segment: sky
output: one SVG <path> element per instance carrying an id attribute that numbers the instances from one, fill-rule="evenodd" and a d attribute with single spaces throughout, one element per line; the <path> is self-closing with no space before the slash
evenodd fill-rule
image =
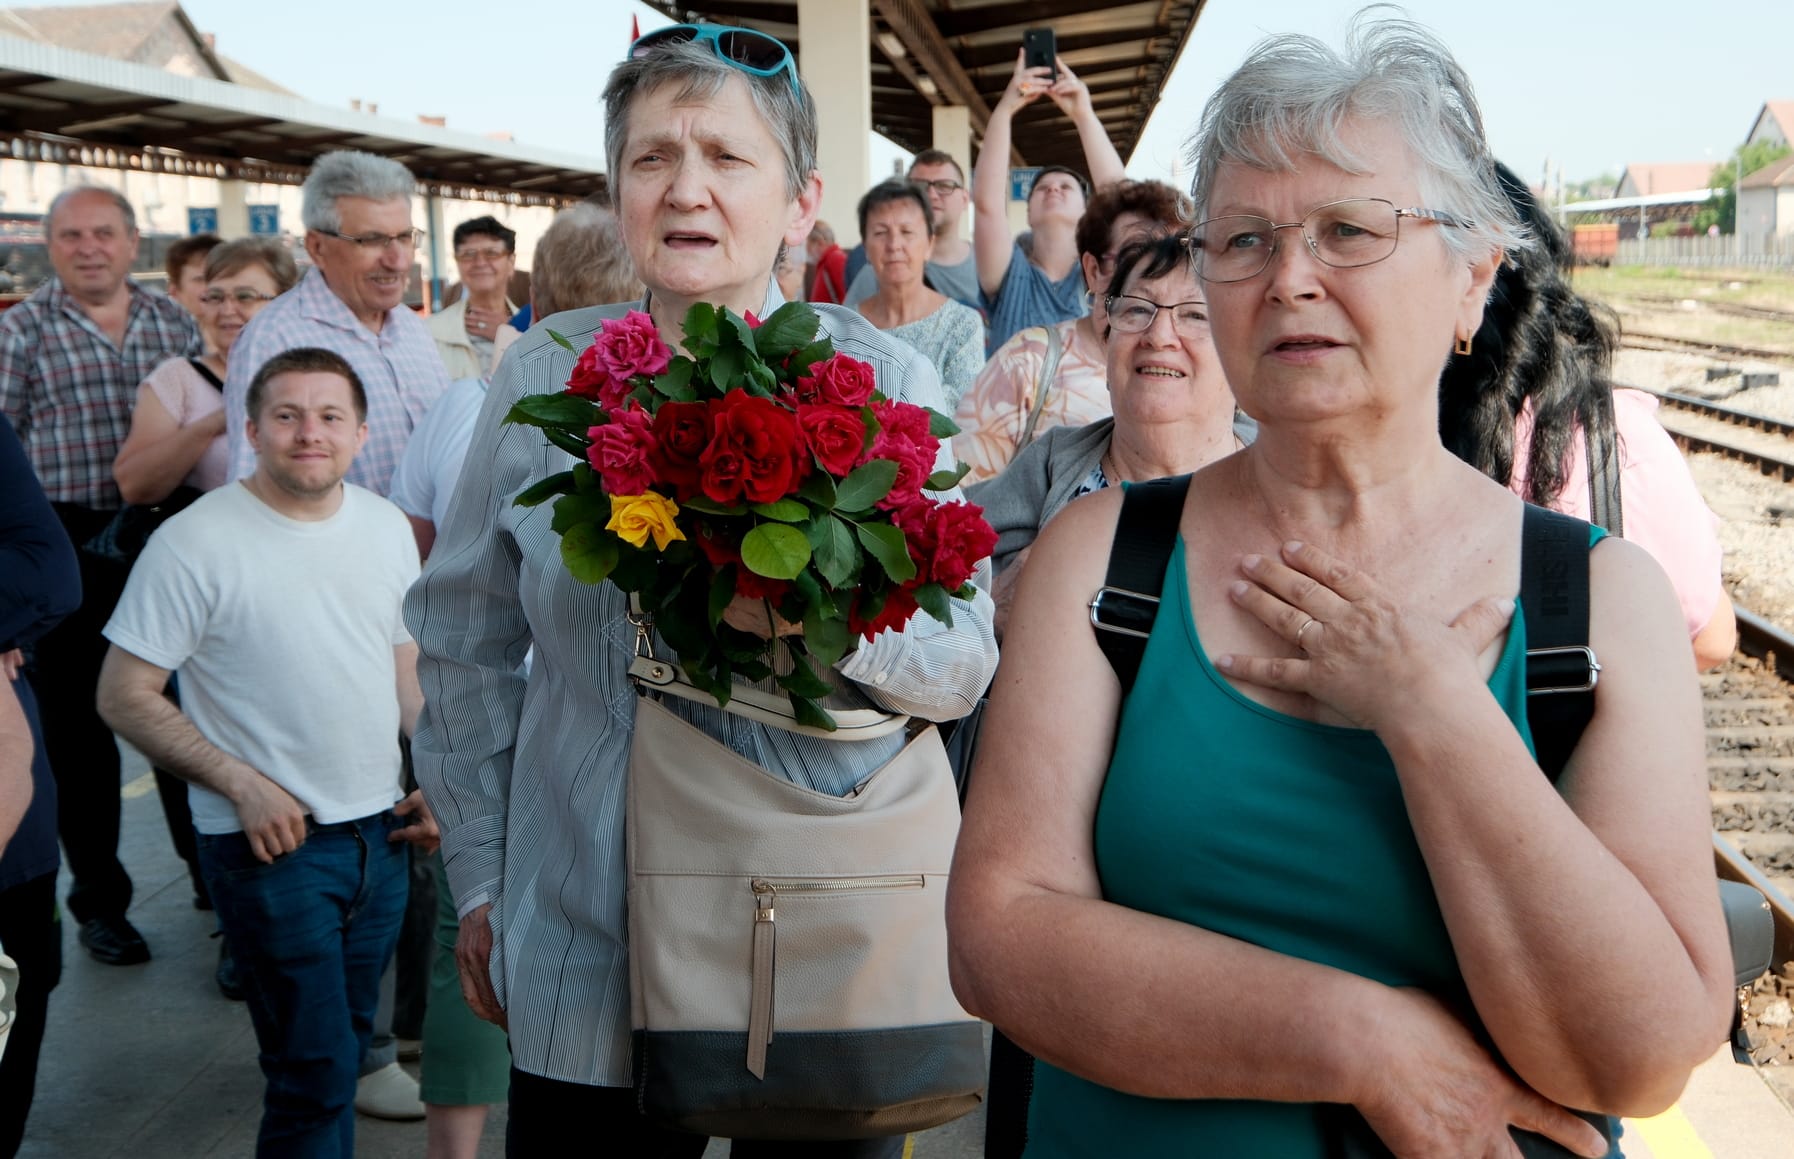
<path id="1" fill-rule="evenodd" d="M 1409 0 L 1406 12 L 1442 36 L 1476 84 L 1491 142 L 1498 156 L 1535 183 L 1549 165 L 1571 181 L 1619 172 L 1629 162 L 1722 160 L 1741 142 L 1765 99 L 1794 99 L 1794 0 L 1737 0 L 1708 7 L 1664 0 L 1507 0 L 1498 4 L 1443 0 Z M 388 116 L 447 115 L 449 128 L 478 133 L 507 129 L 520 141 L 601 157 L 602 121 L 596 101 L 610 67 L 626 50 L 632 14 L 646 31 L 670 21 L 633 0 L 533 0 L 505 6 L 442 0 L 423 6 L 363 0 L 304 0 L 302 12 L 265 0 L 182 0 L 194 25 L 217 36 L 218 49 L 311 100 L 340 107 L 358 97 Z M 1133 177 L 1183 180 L 1177 162 L 1206 97 L 1260 37 L 1299 30 L 1338 44 L 1355 4 L 1321 0 L 1209 0 L 1128 168 Z M 888 144 L 874 148 L 873 177 L 883 176 L 902 153 Z"/>

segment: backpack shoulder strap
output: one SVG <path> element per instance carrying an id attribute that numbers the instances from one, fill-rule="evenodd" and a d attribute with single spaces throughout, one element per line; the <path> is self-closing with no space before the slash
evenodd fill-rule
<path id="1" fill-rule="evenodd" d="M 1165 572 L 1174 549 L 1181 515 L 1191 478 L 1188 474 L 1139 484 L 1126 484 L 1104 584 L 1090 603 L 1090 617 L 1098 641 L 1120 680 L 1124 697 L 1130 693 L 1158 612 Z"/>
<path id="2" fill-rule="evenodd" d="M 1588 465 L 1591 523 L 1603 527 L 1615 536 L 1624 536 L 1621 494 L 1620 463 L 1615 433 L 1610 429 L 1597 433 L 1592 426 L 1585 427 L 1586 460 Z"/>
<path id="3" fill-rule="evenodd" d="M 1528 645 L 1526 656 L 1527 716 L 1540 768 L 1555 782 L 1593 713 L 1595 684 L 1601 667 L 1588 643 L 1590 525 L 1580 520 L 1529 504 L 1524 512 L 1520 600 Z"/>

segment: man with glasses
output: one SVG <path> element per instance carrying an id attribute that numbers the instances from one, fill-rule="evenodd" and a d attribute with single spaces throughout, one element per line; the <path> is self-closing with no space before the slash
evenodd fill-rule
<path id="1" fill-rule="evenodd" d="M 313 265 L 297 286 L 262 308 L 242 331 L 230 356 L 225 391 L 231 479 L 250 477 L 258 462 L 246 432 L 248 388 L 265 363 L 301 346 L 324 349 L 343 357 L 365 389 L 367 438 L 347 469 L 347 481 L 385 497 L 412 431 L 451 383 L 427 324 L 403 304 L 420 232 L 412 226 L 413 174 L 396 161 L 357 151 L 336 151 L 319 157 L 302 187 L 305 246 Z M 357 1109 L 379 1118 L 413 1120 L 425 1117 L 416 1082 L 398 1063 L 390 980 L 378 1013 L 355 1099 Z M 409 968 L 415 959 L 427 960 L 434 903 L 426 882 L 412 893 L 413 914 L 401 940 L 402 969 L 396 999 L 402 1035 L 415 1037 L 419 1023 L 427 970 Z"/>
<path id="2" fill-rule="evenodd" d="M 926 149 L 916 155 L 908 171 L 908 180 L 923 188 L 928 197 L 936 226 L 933 254 L 924 267 L 926 279 L 934 290 L 983 314 L 976 264 L 971 243 L 964 235 L 963 220 L 971 201 L 961 166 L 951 154 L 939 149 Z M 853 308 L 877 289 L 877 279 L 868 265 L 853 277 L 843 304 Z"/>
<path id="3" fill-rule="evenodd" d="M 231 357 L 225 390 L 232 479 L 247 477 L 255 470 L 255 454 L 245 434 L 247 388 L 263 364 L 276 355 L 296 347 L 319 347 L 340 354 L 356 372 L 368 393 L 368 441 L 349 468 L 349 481 L 384 496 L 413 428 L 451 382 L 426 323 L 402 304 L 421 233 L 412 226 L 411 201 L 417 182 L 399 162 L 358 151 L 336 151 L 319 157 L 302 188 L 302 218 L 306 227 L 305 248 L 314 266 L 294 289 L 268 304 L 245 328 Z"/>
<path id="4" fill-rule="evenodd" d="M 488 214 L 462 223 L 453 231 L 453 252 L 463 293 L 455 302 L 432 315 L 428 325 L 451 381 L 490 377 L 503 350 L 521 334 L 506 322 L 518 312 L 506 293 L 515 270 L 515 233 Z"/>

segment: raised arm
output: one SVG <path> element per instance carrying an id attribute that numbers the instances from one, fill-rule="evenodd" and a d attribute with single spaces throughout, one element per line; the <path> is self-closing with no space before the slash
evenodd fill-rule
<path id="1" fill-rule="evenodd" d="M 1125 167 L 1104 126 L 1094 111 L 1088 88 L 1073 72 L 1063 58 L 1056 58 L 1059 76 L 1048 91 L 1048 95 L 1075 126 L 1083 149 L 1092 191 L 1125 179 Z"/>
<path id="2" fill-rule="evenodd" d="M 1091 841 L 1096 808 L 1109 762 L 1120 701 L 1119 685 L 1087 625 L 1089 596 L 1102 582 L 1106 560 L 1120 499 L 1116 489 L 1073 504 L 1046 528 L 1025 571 L 982 733 L 948 895 L 949 957 L 956 992 L 968 1010 L 992 1021 L 1027 1049 L 1056 1066 L 1121 1091 L 1156 1098 L 1223 1098 L 1355 1104 L 1397 1155 L 1483 1154 L 1516 1123 L 1601 1153 L 1592 1129 L 1516 1084 L 1442 1005 L 1428 997 L 1103 900 Z"/>
<path id="3" fill-rule="evenodd" d="M 1012 122 L 1016 111 L 1038 99 L 1048 89 L 1050 69 L 1025 67 L 1025 50 L 1018 50 L 1016 67 L 1005 90 L 988 118 L 972 184 L 974 215 L 974 249 L 980 285 L 986 295 L 994 296 L 1003 284 L 1015 248 L 1007 214 L 1009 158 L 1012 146 Z"/>

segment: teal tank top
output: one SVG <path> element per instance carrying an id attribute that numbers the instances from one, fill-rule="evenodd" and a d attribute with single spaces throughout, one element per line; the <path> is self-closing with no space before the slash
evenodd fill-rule
<path id="1" fill-rule="evenodd" d="M 1160 609 L 1131 694 L 1124 706 L 1094 825 L 1094 849 L 1104 897 L 1117 904 L 1202 927 L 1270 949 L 1348 970 L 1391 986 L 1424 987 L 1448 1002 L 1469 1007 L 1462 978 L 1405 806 L 1393 763 L 1374 732 L 1301 720 L 1256 703 L 1230 686 L 1205 656 L 1191 612 L 1184 545 L 1180 535 L 1167 570 Z M 1258 1101 L 1148 1099 L 1114 1091 L 1041 1062 L 1037 1066 L 1029 1123 L 1028 1159 L 1261 1156 L 1273 1159 L 1326 1159 L 1322 1117 L 1339 1114 L 1338 1107 Z M 1518 608 L 1489 687 L 1528 745 L 1533 744 L 1525 716 L 1525 628 Z"/>

